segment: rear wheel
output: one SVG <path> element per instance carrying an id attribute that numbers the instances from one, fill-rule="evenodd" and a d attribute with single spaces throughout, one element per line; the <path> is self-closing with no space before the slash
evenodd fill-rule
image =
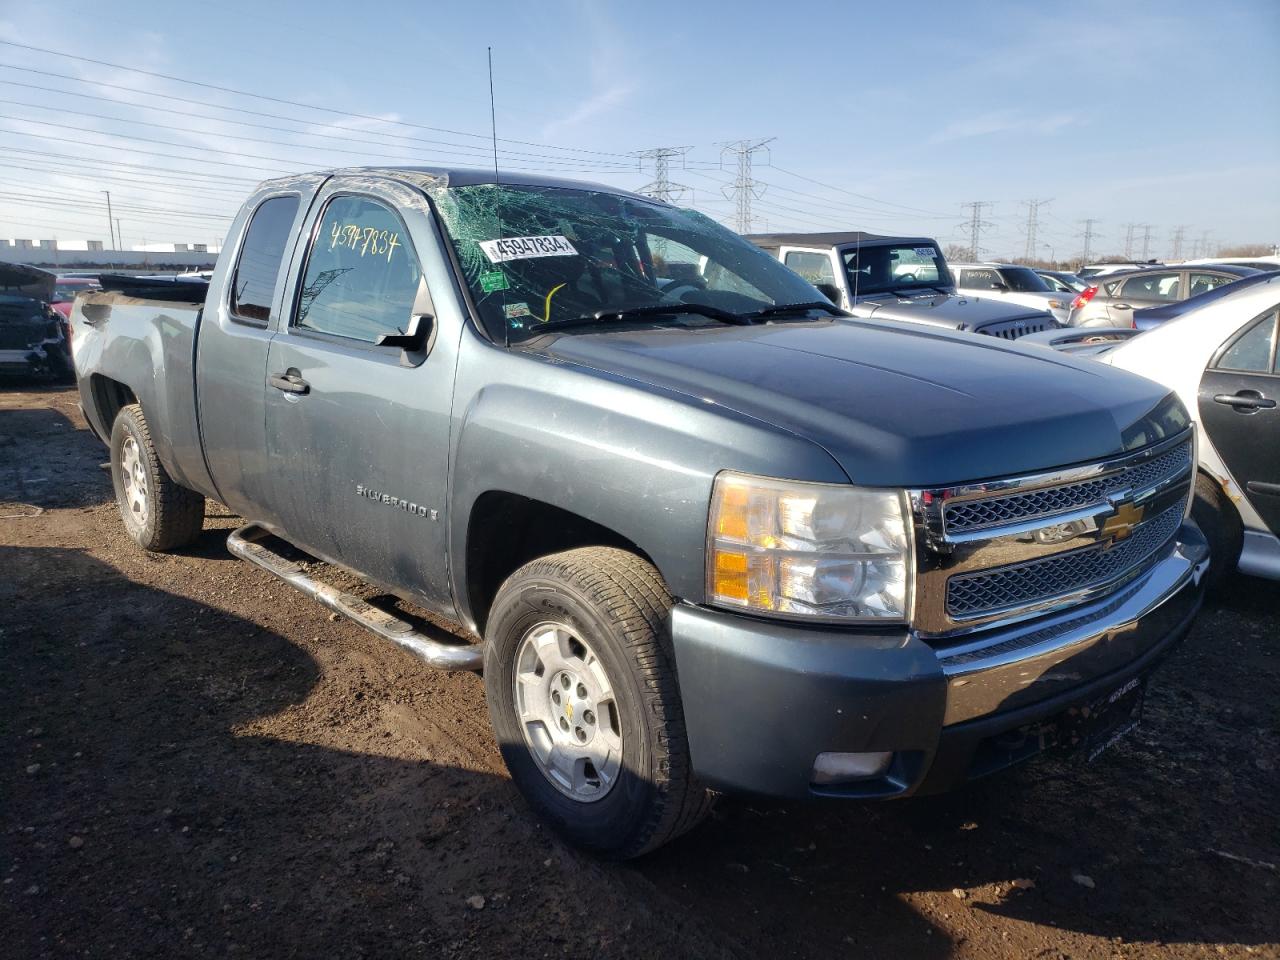
<path id="1" fill-rule="evenodd" d="M 1238 513 L 1217 482 L 1203 473 L 1197 473 L 1191 516 L 1206 538 L 1210 549 L 1210 566 L 1205 579 L 1209 589 L 1217 588 L 1236 567 L 1243 543 L 1243 526 Z"/>
<path id="2" fill-rule="evenodd" d="M 613 548 L 584 548 L 540 558 L 517 570 L 499 589 L 486 630 L 485 685 L 494 730 L 512 778 L 531 805 L 570 840 L 606 857 L 626 858 L 646 853 L 693 827 L 709 810 L 710 795 L 693 777 L 667 625 L 671 600 L 654 567 L 632 554 Z"/>
<path id="3" fill-rule="evenodd" d="M 166 551 L 194 542 L 203 528 L 205 501 L 203 496 L 176 483 L 168 474 L 157 455 L 140 404 L 123 407 L 114 421 L 110 443 L 112 476 L 117 504 L 127 533 L 139 545 L 150 551 Z"/>

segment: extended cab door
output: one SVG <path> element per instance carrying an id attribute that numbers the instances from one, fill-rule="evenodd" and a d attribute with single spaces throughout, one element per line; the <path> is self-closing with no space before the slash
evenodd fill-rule
<path id="1" fill-rule="evenodd" d="M 1198 406 L 1203 429 L 1246 497 L 1272 533 L 1280 535 L 1280 367 L 1277 360 L 1277 341 L 1280 337 L 1280 311 L 1274 306 L 1224 343 L 1203 374 L 1199 389 Z"/>
<path id="2" fill-rule="evenodd" d="M 298 545 L 443 612 L 450 608 L 445 552 L 449 420 L 456 345 L 433 338 L 434 312 L 419 255 L 435 242 L 424 197 L 405 185 L 375 179 L 334 177 L 317 198 L 292 271 L 292 294 L 266 364 L 266 432 L 274 473 L 274 495 L 281 533 Z M 379 337 L 407 335 L 416 322 L 421 336 L 417 343 L 378 344 Z"/>
<path id="3" fill-rule="evenodd" d="M 221 500 L 233 511 L 253 521 L 269 523 L 274 520 L 272 489 L 274 473 L 264 436 L 264 384 L 269 344 L 277 325 L 286 284 L 285 275 L 292 243 L 307 214 L 307 200 L 325 175 L 298 178 L 289 188 L 269 187 L 249 199 L 229 235 L 238 239 L 221 253 L 197 336 L 196 386 L 201 442 L 209 472 Z"/>

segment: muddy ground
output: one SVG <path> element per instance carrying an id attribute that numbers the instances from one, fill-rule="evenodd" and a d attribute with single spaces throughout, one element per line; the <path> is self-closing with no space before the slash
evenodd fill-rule
<path id="1" fill-rule="evenodd" d="M 801 806 L 731 798 L 696 832 L 642 861 L 621 865 L 598 863 L 556 842 L 527 811 L 506 776 L 490 733 L 478 677 L 433 672 L 226 554 L 224 539 L 237 520 L 215 508 L 199 545 L 176 555 L 148 556 L 125 539 L 111 498 L 103 448 L 85 431 L 72 391 L 28 386 L 0 391 L 0 954 L 9 957 L 771 957 L 1121 957 L 1280 956 L 1280 588 L 1244 577 L 1204 613 L 1189 640 L 1155 677 L 1141 729 L 1091 766 L 1043 760 L 954 797 L 873 805 Z"/>

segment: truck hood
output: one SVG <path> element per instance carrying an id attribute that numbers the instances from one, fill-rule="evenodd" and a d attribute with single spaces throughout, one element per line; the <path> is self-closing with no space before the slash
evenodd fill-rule
<path id="1" fill-rule="evenodd" d="M 1185 426 L 1163 386 L 1103 365 L 969 334 L 861 320 L 836 320 L 689 329 L 664 328 L 550 336 L 531 341 L 526 348 L 548 357 L 669 390 L 771 424 L 820 444 L 842 467 L 853 482 L 876 486 L 939 486 L 1039 471 L 1106 457 L 1150 443 Z M 778 464 L 778 474 L 786 476 L 787 464 Z"/>
<path id="2" fill-rule="evenodd" d="M 902 319 L 946 326 L 951 328 L 972 330 L 990 323 L 1029 318 L 1042 319 L 1049 314 L 1021 305 L 968 296 L 933 293 L 906 297 L 891 296 L 861 299 L 851 308 L 855 316 L 880 319 Z"/>

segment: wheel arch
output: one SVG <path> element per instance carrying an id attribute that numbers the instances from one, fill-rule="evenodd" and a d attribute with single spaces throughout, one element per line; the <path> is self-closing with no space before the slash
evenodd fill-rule
<path id="1" fill-rule="evenodd" d="M 518 568 L 538 557 L 586 546 L 616 547 L 636 555 L 656 568 L 653 558 L 635 542 L 607 526 L 580 514 L 544 501 L 503 490 L 489 490 L 477 497 L 468 518 L 462 568 L 459 578 L 462 588 L 458 601 L 479 632 L 483 633 L 492 603 L 501 584 Z"/>
<path id="2" fill-rule="evenodd" d="M 96 373 L 90 375 L 89 381 L 88 398 L 92 409 L 84 411 L 94 430 L 104 442 L 109 442 L 112 426 L 121 409 L 129 405 L 139 402 L 135 391 L 127 384 L 103 374 Z"/>

